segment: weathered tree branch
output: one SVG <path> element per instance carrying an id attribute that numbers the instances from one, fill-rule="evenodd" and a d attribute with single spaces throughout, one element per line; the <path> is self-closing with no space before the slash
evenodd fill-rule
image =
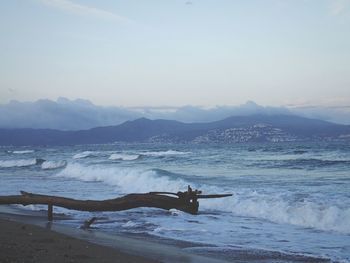
<path id="1" fill-rule="evenodd" d="M 197 198 L 216 198 L 230 196 L 232 194 L 216 195 L 200 195 L 201 192 L 196 190 L 194 191 L 188 186 L 188 191 L 175 193 L 165 192 L 155 192 L 139 194 L 129 194 L 125 196 L 113 199 L 101 200 L 80 200 L 56 196 L 35 194 L 21 191 L 21 195 L 4 196 L 0 196 L 0 204 L 20 204 L 24 205 L 35 204 L 48 205 L 48 220 L 52 222 L 52 214 L 53 206 L 57 206 L 72 210 L 87 211 L 118 211 L 141 207 L 151 207 L 169 210 L 171 209 L 175 209 L 192 214 L 197 214 L 199 205 Z M 177 196 L 176 197 L 165 195 L 170 194 Z"/>
<path id="2" fill-rule="evenodd" d="M 91 224 L 93 224 L 97 219 L 97 217 L 92 217 L 91 219 L 84 221 L 83 225 L 79 228 L 83 229 L 87 229 L 90 228 Z"/>

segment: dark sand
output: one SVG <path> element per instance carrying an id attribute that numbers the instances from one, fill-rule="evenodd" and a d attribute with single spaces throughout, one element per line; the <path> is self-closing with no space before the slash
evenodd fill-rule
<path id="1" fill-rule="evenodd" d="M 222 263 L 227 261 L 210 256 L 197 254 L 186 250 L 186 248 L 198 247 L 198 244 L 177 242 L 173 243 L 152 240 L 147 237 L 139 237 L 137 238 L 124 235 L 119 235 L 107 233 L 94 228 L 85 230 L 62 224 L 61 221 L 68 217 L 60 214 L 54 214 L 54 222 L 48 222 L 46 211 L 38 211 L 24 210 L 14 206 L 5 206 L 0 206 L 0 263 L 7 262 L 78 262 L 155 262 L 177 263 L 179 262 L 194 263 Z"/>
<path id="2" fill-rule="evenodd" d="M 157 261 L 138 256 L 128 254 L 115 249 L 94 244 L 36 226 L 0 219 L 0 263 L 17 263 L 21 262 L 30 263 L 50 262 L 54 263 L 63 262 L 111 262 L 157 262 Z"/>
<path id="3" fill-rule="evenodd" d="M 201 246 L 177 246 L 158 243 L 143 239 L 141 240 L 122 236 L 105 234 L 99 231 L 89 231 L 67 227 L 55 223 L 49 223 L 41 217 L 35 216 L 33 211 L 31 216 L 16 213 L 17 210 L 11 207 L 0 206 L 0 263 L 31 263 L 82 262 L 86 263 L 105 262 L 137 262 L 196 263 L 251 262 L 249 263 L 315 262 L 331 262 L 329 259 L 264 251 L 254 250 L 239 249 L 232 251 L 229 255 L 222 251 L 219 255 L 215 250 L 210 253 L 210 248 L 204 248 L 204 250 L 209 249 L 206 253 L 201 255 L 193 254 L 198 249 L 197 253 L 201 251 Z M 182 248 L 197 248 L 191 253 L 185 252 Z"/>

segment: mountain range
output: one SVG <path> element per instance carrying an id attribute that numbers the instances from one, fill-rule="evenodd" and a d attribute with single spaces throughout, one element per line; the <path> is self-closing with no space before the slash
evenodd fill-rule
<path id="1" fill-rule="evenodd" d="M 245 116 L 262 114 L 265 115 L 296 115 L 309 118 L 319 119 L 341 124 L 350 124 L 350 108 L 334 107 L 329 108 L 325 107 L 296 107 L 288 106 L 280 107 L 259 105 L 252 101 L 248 101 L 244 104 L 235 106 L 223 105 L 218 105 L 214 107 L 205 107 L 189 105 L 178 107 L 165 106 L 157 107 L 132 107 L 100 106 L 95 104 L 88 100 L 82 99 L 71 100 L 66 98 L 61 97 L 56 100 L 42 99 L 32 102 L 11 101 L 6 104 L 0 105 L 0 128 L 31 128 L 36 129 L 79 130 L 83 130 L 105 126 L 117 125 L 129 120 L 135 120 L 142 117 L 154 120 L 159 119 L 174 120 L 187 123 L 200 122 L 211 122 L 224 119 L 233 116 Z"/>
<path id="2" fill-rule="evenodd" d="M 170 120 L 152 120 L 144 118 L 140 118 L 132 121 L 127 121 L 119 125 L 100 127 L 85 130 L 73 131 L 66 131 L 50 129 L 0 129 L 0 145 L 6 146 L 43 145 L 67 145 L 90 144 L 99 144 L 119 142 L 149 142 L 172 143 L 231 143 L 254 142 L 273 142 L 338 140 L 350 140 L 350 125 L 343 125 L 327 122 L 322 120 L 312 119 L 291 115 L 260 115 L 238 116 L 233 116 L 219 121 L 200 123 L 186 123 Z"/>

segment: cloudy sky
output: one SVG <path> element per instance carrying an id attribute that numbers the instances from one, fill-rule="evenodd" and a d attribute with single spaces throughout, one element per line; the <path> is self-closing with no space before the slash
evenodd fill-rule
<path id="1" fill-rule="evenodd" d="M 62 96 L 72 99 L 81 98 L 87 99 L 99 105 L 131 106 L 236 105 L 252 100 L 262 105 L 316 107 L 324 105 L 328 107 L 350 107 L 350 0 L 252 0 L 246 1 L 224 0 L 104 0 L 13 0 L 0 2 L 0 105 L 10 100 L 31 101 L 43 98 L 53 99 Z"/>

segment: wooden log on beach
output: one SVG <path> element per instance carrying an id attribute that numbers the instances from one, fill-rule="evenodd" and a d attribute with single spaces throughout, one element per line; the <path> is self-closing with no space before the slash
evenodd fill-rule
<path id="1" fill-rule="evenodd" d="M 197 198 L 216 198 L 230 196 L 228 195 L 214 195 L 210 197 L 210 195 L 202 196 L 196 194 L 201 192 L 199 191 L 192 191 L 189 186 L 190 191 L 184 192 L 179 192 L 175 194 L 177 197 L 170 196 L 156 192 L 136 194 L 129 194 L 118 198 L 103 200 L 80 200 L 58 196 L 44 195 L 25 192 L 21 190 L 21 195 L 4 196 L 0 196 L 0 204 L 17 204 L 26 205 L 35 204 L 48 205 L 48 220 L 52 222 L 53 216 L 53 206 L 57 206 L 72 210 L 85 211 L 119 211 L 142 207 L 153 207 L 168 210 L 175 209 L 192 214 L 197 214 L 199 205 Z"/>
<path id="2" fill-rule="evenodd" d="M 165 195 L 156 195 L 147 193 L 143 194 L 130 194 L 119 198 L 104 200 L 80 200 L 58 196 L 42 195 L 24 192 L 22 190 L 21 195 L 4 196 L 0 196 L 0 204 L 17 204 L 26 205 L 35 204 L 59 206 L 67 209 L 83 211 L 118 211 L 141 207 L 154 207 L 168 210 L 173 208 L 193 214 L 197 213 L 198 208 L 191 206 L 191 204 L 184 203 L 178 198 Z"/>

